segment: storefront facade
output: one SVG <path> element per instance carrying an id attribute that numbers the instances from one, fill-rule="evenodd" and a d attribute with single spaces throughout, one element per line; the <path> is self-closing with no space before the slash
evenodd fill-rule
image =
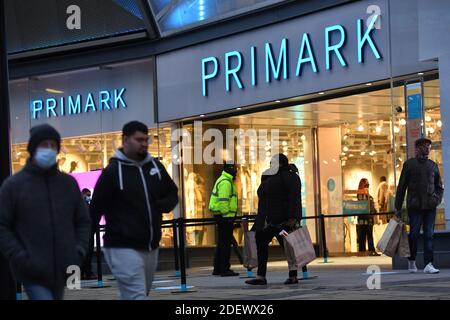
<path id="1" fill-rule="evenodd" d="M 207 218 L 212 216 L 207 208 L 212 187 L 221 170 L 221 160 L 235 160 L 239 168 L 237 180 L 240 214 L 253 215 L 257 213 L 257 192 L 262 172 L 267 169 L 271 155 L 282 152 L 299 168 L 302 184 L 302 214 L 306 217 L 352 213 L 363 209 L 355 198 L 360 179 L 365 178 L 370 182 L 370 193 L 377 203 L 380 197 L 380 179 L 385 176 L 388 187 L 385 205 L 376 204 L 378 212 L 393 212 L 392 203 L 403 162 L 412 154 L 412 141 L 423 135 L 433 139 L 432 159 L 438 163 L 445 182 L 450 170 L 445 160 L 449 142 L 445 138 L 447 113 L 441 106 L 441 100 L 448 99 L 442 91 L 447 84 L 442 76 L 441 61 L 437 62 L 432 52 L 421 50 L 423 31 L 419 14 L 422 1 L 377 0 L 373 1 L 355 1 L 236 34 L 161 53 L 147 59 L 12 81 L 10 85 L 13 172 L 20 170 L 27 159 L 26 144 L 30 127 L 42 123 L 51 123 L 63 136 L 62 152 L 59 157 L 60 169 L 75 175 L 82 187 L 93 188 L 97 177 L 120 143 L 120 130 L 125 122 L 138 119 L 151 127 L 150 153 L 160 158 L 180 188 L 181 205 L 164 217 Z M 326 220 L 327 249 L 332 254 L 352 254 L 358 251 L 356 237 L 356 218 L 331 218 Z M 194 247 L 211 247 L 215 245 L 214 226 L 203 227 L 189 227 L 186 231 L 187 245 Z M 437 230 L 449 230 L 450 212 L 444 205 L 450 201 L 447 190 L 444 203 L 438 208 Z M 320 244 L 320 229 L 315 219 L 307 221 L 314 243 Z M 162 247 L 170 247 L 174 241 L 170 230 L 163 233 Z M 377 238 L 387 220 L 380 220 L 373 235 Z M 235 230 L 235 238 L 242 243 L 242 230 Z M 212 142 L 222 138 L 220 151 Z M 231 141 L 227 139 L 227 133 L 233 134 Z"/>

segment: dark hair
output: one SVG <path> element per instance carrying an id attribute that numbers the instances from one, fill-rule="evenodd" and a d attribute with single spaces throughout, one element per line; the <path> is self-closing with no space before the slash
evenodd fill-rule
<path id="1" fill-rule="evenodd" d="M 82 191 L 82 193 L 91 192 L 88 188 L 83 188 Z"/>
<path id="2" fill-rule="evenodd" d="M 123 127 L 122 132 L 123 136 L 127 136 L 128 137 L 136 133 L 137 132 L 141 132 L 145 134 L 148 134 L 148 128 L 145 124 L 138 121 L 133 121 L 126 123 Z"/>
<path id="3" fill-rule="evenodd" d="M 429 139 L 425 138 L 420 138 L 415 141 L 415 146 L 416 148 L 420 146 L 422 146 L 426 144 L 427 144 L 431 145 L 432 143 L 433 142 Z"/>
<path id="4" fill-rule="evenodd" d="M 380 179 L 381 182 L 386 182 L 387 180 L 385 176 L 382 176 Z"/>
<path id="5" fill-rule="evenodd" d="M 359 183 L 358 190 L 364 189 L 366 185 L 367 184 L 369 183 L 368 179 L 364 178 L 362 178 Z"/>
<path id="6" fill-rule="evenodd" d="M 280 167 L 285 167 L 289 165 L 289 161 L 287 157 L 283 154 L 277 154 L 272 157 L 272 162 L 273 160 L 278 161 L 279 168 Z"/>

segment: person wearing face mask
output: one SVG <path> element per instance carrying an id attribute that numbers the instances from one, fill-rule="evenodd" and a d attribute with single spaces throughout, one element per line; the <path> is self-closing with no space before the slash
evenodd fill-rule
<path id="1" fill-rule="evenodd" d="M 17 280 L 23 284 L 28 296 L 31 300 L 62 300 L 67 277 L 72 275 L 68 267 L 81 265 L 87 251 L 91 229 L 91 223 L 86 205 L 81 195 L 77 182 L 73 177 L 59 171 L 56 164 L 56 158 L 60 148 L 61 139 L 59 133 L 51 126 L 46 124 L 33 127 L 30 131 L 30 137 L 27 148 L 30 155 L 25 167 L 19 172 L 5 180 L 0 191 L 0 249 L 10 262 L 12 269 Z"/>
<path id="2" fill-rule="evenodd" d="M 237 214 L 237 206 L 238 202 L 237 195 L 237 189 L 234 180 L 236 179 L 237 169 L 234 163 L 227 162 L 224 166 L 222 173 L 215 183 L 213 188 L 209 204 L 209 209 L 217 221 L 218 237 L 218 242 L 216 248 L 214 259 L 214 264 L 213 275 L 219 275 L 223 277 L 234 276 L 238 276 L 239 274 L 230 269 L 230 260 L 233 231 L 234 219 Z"/>
<path id="3" fill-rule="evenodd" d="M 373 237 L 373 228 L 376 217 L 370 215 L 376 213 L 376 211 L 373 197 L 369 193 L 369 187 L 370 185 L 368 179 L 364 178 L 360 180 L 357 193 L 357 199 L 361 201 L 368 201 L 369 207 L 369 214 L 366 216 L 359 216 L 357 228 L 359 252 L 366 252 L 366 240 L 367 242 L 369 251 L 369 255 L 374 256 L 379 256 L 375 249 Z"/>
<path id="4" fill-rule="evenodd" d="M 408 270 L 412 273 L 417 272 L 416 259 L 418 240 L 422 226 L 423 228 L 424 246 L 424 273 L 434 274 L 440 271 L 433 266 L 433 239 L 436 214 L 436 208 L 442 201 L 444 189 L 442 183 L 440 173 L 437 164 L 428 158 L 432 143 L 430 139 L 422 138 L 415 141 L 416 156 L 406 161 L 403 166 L 396 194 L 395 201 L 396 215 L 400 217 L 400 212 L 402 208 L 405 195 L 407 191 L 407 199 L 406 204 L 408 213 L 410 228 L 409 238 L 410 254 L 408 261 Z"/>

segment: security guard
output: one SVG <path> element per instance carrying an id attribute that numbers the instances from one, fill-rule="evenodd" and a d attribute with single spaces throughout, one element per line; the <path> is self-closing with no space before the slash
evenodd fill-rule
<path id="1" fill-rule="evenodd" d="M 214 266 L 213 275 L 219 275 L 223 277 L 232 276 L 236 276 L 240 275 L 230 269 L 230 258 L 233 233 L 233 227 L 234 219 L 237 214 L 237 198 L 236 187 L 234 183 L 237 173 L 237 169 L 234 163 L 225 163 L 223 172 L 216 182 L 213 189 L 209 205 L 209 209 L 213 214 L 217 221 L 218 231 L 218 242 L 216 248 L 214 260 Z"/>

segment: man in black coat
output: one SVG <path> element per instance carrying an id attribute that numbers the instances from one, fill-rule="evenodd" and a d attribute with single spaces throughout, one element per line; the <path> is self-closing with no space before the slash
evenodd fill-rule
<path id="1" fill-rule="evenodd" d="M 106 225 L 106 231 L 104 237 L 104 250 L 105 258 L 118 283 L 121 299 L 126 300 L 141 300 L 146 299 L 149 293 L 158 261 L 158 250 L 161 237 L 161 229 L 162 213 L 167 213 L 173 210 L 178 202 L 178 189 L 162 164 L 148 153 L 148 129 L 146 125 L 136 121 L 128 122 L 123 128 L 122 137 L 123 148 L 119 149 L 103 171 L 95 187 L 91 207 L 95 225 L 99 223 L 101 215 L 105 215 Z"/>
<path id="2" fill-rule="evenodd" d="M 86 205 L 82 197 L 76 180 L 71 176 L 61 172 L 57 168 L 56 157 L 60 149 L 60 135 L 54 128 L 48 125 L 42 125 L 31 128 L 28 149 L 30 157 L 26 165 L 21 171 L 5 180 L 0 191 L 0 249 L 9 261 L 16 279 L 23 284 L 30 299 L 35 300 L 62 300 L 67 276 L 72 275 L 71 268 L 82 265 L 88 247 L 91 225 Z"/>
<path id="3" fill-rule="evenodd" d="M 424 233 L 424 262 L 425 264 L 424 273 L 437 273 L 440 271 L 433 266 L 433 240 L 436 211 L 437 206 L 441 203 L 444 191 L 439 171 L 437 164 L 428 158 L 432 142 L 428 139 L 422 138 L 415 141 L 416 153 L 416 157 L 409 159 L 404 163 L 400 178 L 395 201 L 395 205 L 398 216 L 402 207 L 406 191 L 408 191 L 407 196 L 407 205 L 410 227 L 409 242 L 411 254 L 409 258 L 408 268 L 411 273 L 417 272 L 416 262 L 415 264 L 418 239 L 422 225 Z"/>
<path id="4" fill-rule="evenodd" d="M 288 158 L 282 154 L 278 154 L 273 157 L 271 161 L 270 169 L 265 172 L 260 180 L 262 181 L 257 191 L 259 199 L 258 208 L 258 214 L 255 222 L 258 262 L 257 278 L 245 281 L 249 285 L 263 285 L 267 284 L 266 278 L 268 255 L 268 247 L 273 238 L 278 236 L 282 230 L 290 230 L 300 221 L 302 209 L 301 202 L 301 185 L 299 176 L 290 168 Z"/>

